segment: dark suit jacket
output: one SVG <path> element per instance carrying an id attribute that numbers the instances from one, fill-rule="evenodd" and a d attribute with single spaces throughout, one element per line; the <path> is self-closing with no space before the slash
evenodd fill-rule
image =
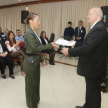
<path id="1" fill-rule="evenodd" d="M 44 39 L 42 38 L 41 37 L 42 45 L 46 45 L 46 43 Z M 49 44 L 50 42 L 48 39 L 48 38 L 45 39 L 48 41 Z"/>
<path id="2" fill-rule="evenodd" d="M 4 35 L 3 31 L 2 33 L 1 31 L 0 35 Z"/>
<path id="3" fill-rule="evenodd" d="M 108 31 L 107 33 L 107 57 L 108 55 Z"/>
<path id="4" fill-rule="evenodd" d="M 0 41 L 1 47 L 2 45 L 3 52 L 9 52 L 4 42 Z"/>
<path id="5" fill-rule="evenodd" d="M 79 60 L 77 70 L 77 72 L 79 75 L 91 78 L 95 78 L 104 77 L 106 76 L 106 58 L 107 42 L 107 32 L 105 27 L 102 21 L 99 21 L 89 32 L 86 37 L 82 45 L 83 46 L 81 46 L 71 49 L 68 50 L 70 56 L 75 56 L 75 55 L 79 56 Z"/>
<path id="6" fill-rule="evenodd" d="M 84 41 L 84 37 L 86 33 L 86 31 L 84 27 L 82 26 L 79 34 L 79 38 L 80 37 L 82 38 L 79 40 L 76 39 L 77 36 L 78 38 L 78 28 L 79 26 L 75 28 L 75 37 L 75 41 L 83 43 L 82 42 Z"/>
<path id="7" fill-rule="evenodd" d="M 67 28 L 65 28 L 64 33 L 64 39 L 65 37 L 66 36 L 67 36 L 72 39 L 73 39 L 74 31 L 75 30 L 71 27 Z"/>

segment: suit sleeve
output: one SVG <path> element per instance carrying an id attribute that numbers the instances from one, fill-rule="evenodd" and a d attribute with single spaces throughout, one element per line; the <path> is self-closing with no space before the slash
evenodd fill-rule
<path id="1" fill-rule="evenodd" d="M 84 37 L 86 33 L 86 29 L 84 27 Z"/>
<path id="2" fill-rule="evenodd" d="M 75 34 L 74 32 L 75 35 L 75 39 L 77 36 L 77 28 L 75 28 Z"/>
<path id="3" fill-rule="evenodd" d="M 108 31 L 107 33 L 107 56 L 108 54 Z"/>
<path id="4" fill-rule="evenodd" d="M 33 33 L 28 33 L 27 35 L 26 33 L 26 38 L 29 45 L 32 49 L 34 52 L 34 53 L 47 49 L 52 47 L 52 44 L 42 45 L 38 45 L 35 37 Z"/>
<path id="5" fill-rule="evenodd" d="M 87 29 L 83 28 L 83 32 L 82 37 L 83 35 L 82 39 L 84 40 L 85 34 L 86 34 L 86 30 Z"/>
<path id="6" fill-rule="evenodd" d="M 75 34 L 73 27 L 71 33 L 72 38 L 73 40 L 73 35 L 75 35 Z"/>
<path id="7" fill-rule="evenodd" d="M 65 27 L 64 34 L 64 38 L 66 35 L 66 29 Z"/>
<path id="8" fill-rule="evenodd" d="M 92 51 L 96 46 L 100 44 L 100 43 L 103 38 L 103 33 L 101 29 L 97 29 L 93 31 L 92 31 L 91 35 L 90 33 L 86 40 L 87 41 L 82 44 L 84 45 L 71 49 L 69 49 L 68 52 L 70 56 L 77 56 L 86 54 Z"/>
<path id="9" fill-rule="evenodd" d="M 2 42 L 2 43 L 4 47 L 3 48 L 5 52 L 9 52 L 4 42 Z"/>

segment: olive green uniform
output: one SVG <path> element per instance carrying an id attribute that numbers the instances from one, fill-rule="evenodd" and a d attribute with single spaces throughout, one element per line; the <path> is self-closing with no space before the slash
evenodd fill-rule
<path id="1" fill-rule="evenodd" d="M 41 54 L 41 50 L 44 50 L 52 47 L 52 44 L 42 45 L 41 44 L 39 40 L 33 30 L 29 27 L 26 32 L 25 35 L 24 39 L 25 45 L 25 50 L 27 54 L 27 55 L 24 60 L 23 67 L 24 65 L 24 70 L 26 75 L 25 79 L 25 83 L 26 97 L 27 106 L 31 108 L 36 108 L 38 107 L 38 103 L 40 100 L 40 62 L 43 62 L 44 61 L 42 56 Z M 32 63 L 30 63 L 28 59 L 30 59 L 28 58 L 32 57 L 34 58 L 34 62 Z"/>

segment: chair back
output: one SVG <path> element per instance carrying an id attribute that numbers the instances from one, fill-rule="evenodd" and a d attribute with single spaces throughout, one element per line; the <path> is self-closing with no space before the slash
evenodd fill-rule
<path id="1" fill-rule="evenodd" d="M 24 42 L 20 42 L 19 45 L 21 50 L 24 49 L 25 43 Z"/>
<path id="2" fill-rule="evenodd" d="M 55 37 L 55 34 L 53 33 L 51 33 L 50 40 L 50 42 L 53 42 Z"/>

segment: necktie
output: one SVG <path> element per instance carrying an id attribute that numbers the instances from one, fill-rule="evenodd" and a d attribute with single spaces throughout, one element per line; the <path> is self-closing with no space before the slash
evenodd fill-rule
<path id="1" fill-rule="evenodd" d="M 35 31 L 34 32 L 36 35 L 42 46 L 41 38 L 40 40 L 40 38 Z"/>
<path id="2" fill-rule="evenodd" d="M 79 38 L 80 31 L 80 27 L 78 27 L 78 36 Z"/>

